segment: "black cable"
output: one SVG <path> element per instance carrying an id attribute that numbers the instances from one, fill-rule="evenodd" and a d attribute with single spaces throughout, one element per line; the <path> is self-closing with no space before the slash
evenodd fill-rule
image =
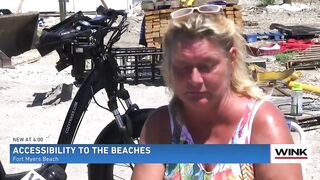
<path id="1" fill-rule="evenodd" d="M 103 106 L 98 103 L 95 98 L 92 86 L 90 87 L 91 89 L 92 96 L 93 98 L 95 103 L 100 107 L 106 110 L 110 111 L 110 109 Z"/>
<path id="2" fill-rule="evenodd" d="M 123 103 L 119 97 L 118 99 L 124 110 L 126 110 L 125 105 L 124 107 Z"/>

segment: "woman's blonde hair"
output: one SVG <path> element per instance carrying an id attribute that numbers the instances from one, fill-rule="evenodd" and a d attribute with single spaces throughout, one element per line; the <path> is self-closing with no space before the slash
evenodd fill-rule
<path id="1" fill-rule="evenodd" d="M 166 84 L 170 90 L 173 90 L 174 84 L 172 76 L 172 71 L 171 67 L 172 63 L 172 56 L 175 51 L 177 43 L 189 39 L 202 39 L 204 38 L 222 47 L 225 52 L 227 57 L 230 57 L 229 50 L 234 46 L 237 50 L 237 55 L 235 61 L 231 79 L 231 89 L 235 92 L 247 96 L 260 99 L 263 95 L 261 91 L 250 77 L 248 69 L 244 61 L 246 57 L 246 52 L 245 41 L 240 33 L 240 29 L 230 20 L 223 15 L 217 14 L 202 14 L 194 13 L 189 16 L 171 20 L 171 21 L 163 39 L 163 43 L 164 59 L 162 67 L 162 74 Z"/>

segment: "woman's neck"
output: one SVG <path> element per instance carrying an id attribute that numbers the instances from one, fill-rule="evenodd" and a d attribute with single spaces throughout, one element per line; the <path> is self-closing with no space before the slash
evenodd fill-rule
<path id="1" fill-rule="evenodd" d="M 190 132 L 195 143 L 228 143 L 243 114 L 245 108 L 249 98 L 248 97 L 240 96 L 233 94 L 236 96 L 230 96 L 222 101 L 217 105 L 210 107 L 213 109 L 204 111 L 204 110 L 200 111 L 196 109 L 192 109 L 185 107 L 182 109 L 181 116 L 182 119 Z"/>
<path id="2" fill-rule="evenodd" d="M 201 122 L 206 124 L 209 123 L 214 123 L 212 124 L 221 123 L 230 123 L 232 122 L 234 118 L 230 118 L 230 116 L 233 117 L 237 113 L 235 112 L 239 112 L 239 108 L 241 109 L 245 100 L 246 102 L 248 98 L 244 96 L 240 96 L 237 94 L 233 93 L 229 93 L 224 96 L 216 103 L 209 106 L 205 108 L 199 108 L 189 107 L 186 105 L 183 106 L 181 110 L 182 110 L 182 116 L 192 124 Z M 208 121 L 210 122 L 205 122 Z"/>

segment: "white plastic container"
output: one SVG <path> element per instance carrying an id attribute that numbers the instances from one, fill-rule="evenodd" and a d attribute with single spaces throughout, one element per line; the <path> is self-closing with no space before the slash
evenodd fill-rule
<path id="1" fill-rule="evenodd" d="M 303 113 L 303 91 L 302 87 L 300 83 L 295 83 L 292 88 L 291 97 L 291 115 L 296 116 L 301 116 Z"/>

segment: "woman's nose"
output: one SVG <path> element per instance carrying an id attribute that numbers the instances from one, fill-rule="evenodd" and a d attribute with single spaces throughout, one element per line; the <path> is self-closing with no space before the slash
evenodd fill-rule
<path id="1" fill-rule="evenodd" d="M 197 67 L 193 68 L 191 74 L 191 78 L 190 80 L 192 84 L 196 84 L 203 83 L 203 79 L 201 74 L 197 68 L 195 68 Z"/>

